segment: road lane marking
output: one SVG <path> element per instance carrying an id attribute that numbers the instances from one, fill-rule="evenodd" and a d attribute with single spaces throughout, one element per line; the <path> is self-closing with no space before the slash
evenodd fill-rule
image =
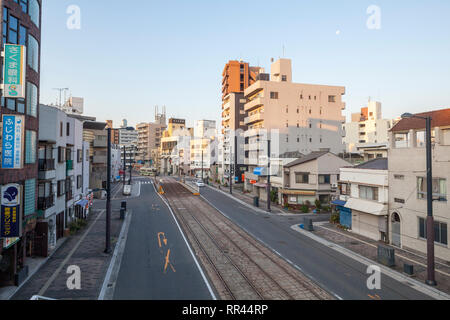
<path id="1" fill-rule="evenodd" d="M 166 273 L 168 267 L 169 265 L 174 273 L 176 272 L 176 271 L 171 262 L 170 261 L 170 252 L 171 252 L 169 248 L 165 259 L 164 273 Z"/>
<path id="2" fill-rule="evenodd" d="M 167 245 L 167 239 L 164 232 L 159 232 L 157 238 L 158 236 L 158 240 L 159 248 L 163 247 L 162 246 L 161 241 L 161 237 L 162 235 L 163 242 L 166 247 Z"/>
<path id="3" fill-rule="evenodd" d="M 156 193 L 167 207 L 171 213 L 172 217 L 176 224 L 183 239 L 201 275 L 213 300 L 217 300 L 217 298 L 213 291 L 211 286 L 208 281 L 201 267 L 186 238 L 170 206 L 164 198 L 158 193 L 154 184 L 152 184 L 154 189 Z"/>

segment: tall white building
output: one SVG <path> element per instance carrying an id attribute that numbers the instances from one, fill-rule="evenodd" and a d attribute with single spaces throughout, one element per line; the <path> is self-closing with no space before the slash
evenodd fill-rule
<path id="1" fill-rule="evenodd" d="M 373 145 L 384 145 L 388 144 L 388 132 L 392 127 L 395 121 L 382 118 L 382 106 L 380 102 L 373 101 L 369 101 L 366 107 L 361 108 L 361 112 L 352 114 L 351 122 L 344 124 L 345 137 L 343 139 L 344 144 L 345 142 L 347 152 L 358 153 L 358 149 L 361 149 L 366 146 Z"/>

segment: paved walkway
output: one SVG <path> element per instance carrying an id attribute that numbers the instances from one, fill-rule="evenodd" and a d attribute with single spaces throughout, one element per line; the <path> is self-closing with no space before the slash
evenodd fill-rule
<path id="1" fill-rule="evenodd" d="M 314 234 L 372 260 L 376 261 L 377 257 L 377 246 L 380 244 L 385 244 L 341 229 L 332 223 L 314 224 Z M 395 261 L 396 265 L 391 269 L 403 273 L 403 269 L 404 263 L 411 264 L 414 266 L 414 273 L 413 278 L 419 281 L 424 282 L 427 276 L 426 262 L 426 255 L 411 249 L 406 250 L 391 246 L 395 251 Z M 435 259 L 435 276 L 438 284 L 436 289 L 444 292 L 450 294 L 450 263 L 437 258 Z"/>
<path id="2" fill-rule="evenodd" d="M 111 225 L 111 254 L 104 254 L 105 244 L 105 210 L 98 208 L 94 207 L 88 219 L 88 225 L 76 235 L 68 238 L 42 266 L 14 295 L 11 300 L 28 300 L 34 295 L 39 295 L 55 299 L 80 300 L 96 300 L 100 292 L 106 272 L 108 268 L 114 247 L 117 241 L 123 221 L 119 219 L 121 213 L 116 210 L 112 210 Z M 78 266 L 81 271 L 81 290 L 70 290 L 67 286 L 67 281 L 70 276 L 67 272 L 69 266 Z"/>

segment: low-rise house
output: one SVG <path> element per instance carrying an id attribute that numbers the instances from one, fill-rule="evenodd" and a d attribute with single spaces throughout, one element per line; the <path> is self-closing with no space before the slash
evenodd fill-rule
<path id="1" fill-rule="evenodd" d="M 328 150 L 324 150 L 311 153 L 295 160 L 283 166 L 283 189 L 279 189 L 279 198 L 282 205 L 290 205 L 295 206 L 309 204 L 314 204 L 317 199 L 324 205 L 330 205 L 332 196 L 336 196 L 340 171 L 341 167 L 351 166 L 351 164 L 332 153 Z"/>
<path id="2" fill-rule="evenodd" d="M 427 204 L 427 185 L 426 180 L 427 172 L 426 159 L 425 120 L 418 118 L 403 119 L 392 128 L 390 133 L 389 168 L 389 204 L 390 240 L 393 245 L 406 248 L 411 248 L 426 253 L 427 249 L 426 232 Z M 450 109 L 444 109 L 435 111 L 417 114 L 417 116 L 423 117 L 430 116 L 432 120 L 432 163 L 433 185 L 433 209 L 435 237 L 435 256 L 450 262 L 450 251 L 448 238 L 450 221 L 450 206 L 448 192 L 450 188 Z"/>
<path id="3" fill-rule="evenodd" d="M 334 200 L 332 203 L 338 206 L 338 210 L 340 214 L 340 224 L 344 226 L 354 233 L 362 235 L 374 240 L 387 241 L 388 189 L 388 162 L 387 158 L 377 158 L 353 167 L 345 167 L 340 169 L 340 175 L 339 188 L 340 192 L 339 199 Z"/>

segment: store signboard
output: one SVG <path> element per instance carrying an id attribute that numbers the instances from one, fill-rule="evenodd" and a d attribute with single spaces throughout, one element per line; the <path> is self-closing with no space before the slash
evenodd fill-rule
<path id="1" fill-rule="evenodd" d="M 18 184 L 9 184 L 1 187 L 1 203 L 0 226 L 0 238 L 16 238 L 21 236 L 21 218 L 20 220 L 21 186 Z"/>
<path id="2" fill-rule="evenodd" d="M 25 130 L 24 125 L 25 123 L 24 116 L 12 115 L 8 115 L 4 114 L 2 117 L 3 126 L 2 137 L 2 169 L 21 169 L 23 166 L 23 154 L 24 132 Z"/>
<path id="3" fill-rule="evenodd" d="M 22 45 L 5 44 L 4 49 L 4 64 L 3 69 L 4 89 L 3 96 L 7 98 L 25 98 L 25 90 L 26 68 L 26 47 Z"/>

